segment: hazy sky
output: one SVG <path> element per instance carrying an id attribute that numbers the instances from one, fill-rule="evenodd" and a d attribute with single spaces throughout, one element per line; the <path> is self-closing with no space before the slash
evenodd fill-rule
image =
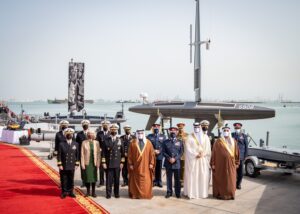
<path id="1" fill-rule="evenodd" d="M 138 98 L 140 92 L 147 92 L 150 99 L 170 99 L 176 96 L 183 99 L 194 99 L 193 84 L 193 64 L 189 64 L 189 24 L 194 24 L 195 0 L 84 0 L 0 0 L 0 99 L 30 99 L 67 98 L 68 61 L 72 58 L 76 61 L 85 62 L 86 70 L 85 78 L 86 82 L 85 94 L 87 98 L 119 99 Z M 207 99 L 248 99 L 261 98 L 276 99 L 280 93 L 287 99 L 300 100 L 300 0 L 201 0 L 201 39 L 212 39 L 211 50 L 202 49 L 202 98 Z"/>

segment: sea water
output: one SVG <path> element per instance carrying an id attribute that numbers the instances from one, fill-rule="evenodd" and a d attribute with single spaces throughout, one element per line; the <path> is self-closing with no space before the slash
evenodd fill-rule
<path id="1" fill-rule="evenodd" d="M 295 103 L 285 104 L 286 108 L 282 103 L 262 103 L 257 105 L 275 109 L 276 113 L 275 118 L 256 120 L 238 121 L 242 123 L 246 133 L 250 134 L 254 140 L 258 145 L 260 139 L 266 140 L 266 134 L 269 130 L 269 145 L 275 147 L 281 147 L 286 146 L 290 149 L 300 149 L 300 103 Z M 49 104 L 46 102 L 10 102 L 6 104 L 13 111 L 18 114 L 21 112 L 21 104 L 26 114 L 43 116 L 44 112 L 48 112 L 53 116 L 57 113 L 64 115 L 68 114 L 67 108 L 67 104 Z M 121 111 L 122 107 L 121 104 L 110 102 L 99 102 L 92 104 L 86 104 L 85 109 L 89 115 L 114 117 L 117 111 Z M 138 104 L 124 104 L 124 113 L 127 120 L 124 124 L 128 124 L 131 125 L 133 130 L 145 128 L 149 117 L 148 115 L 133 113 L 128 111 L 128 108 Z M 186 123 L 186 131 L 190 133 L 192 129 L 193 120 L 173 118 L 173 125 L 176 125 L 176 123 L 182 121 Z M 228 121 L 229 126 L 233 129 L 232 125 L 235 121 Z M 217 130 L 216 128 L 212 131 L 217 135 Z"/>

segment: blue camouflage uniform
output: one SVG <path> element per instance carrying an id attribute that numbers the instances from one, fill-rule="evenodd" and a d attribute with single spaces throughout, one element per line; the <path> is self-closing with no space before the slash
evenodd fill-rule
<path id="1" fill-rule="evenodd" d="M 242 181 L 243 175 L 243 167 L 245 158 L 248 156 L 248 142 L 247 135 L 243 133 L 239 133 L 235 132 L 233 134 L 232 132 L 232 137 L 237 141 L 238 149 L 239 147 L 240 157 L 240 164 L 238 169 L 237 170 L 237 182 L 236 184 L 239 189 Z"/>
<path id="2" fill-rule="evenodd" d="M 154 186 L 158 186 L 162 187 L 162 180 L 161 176 L 162 166 L 162 162 L 164 155 L 163 157 L 162 148 L 163 142 L 164 142 L 166 138 L 165 137 L 163 134 L 156 134 L 152 133 L 154 134 L 149 134 L 147 137 L 148 140 L 150 140 L 153 146 L 154 150 L 158 150 L 161 152 L 157 155 L 156 156 L 156 162 L 155 173 Z"/>
<path id="3" fill-rule="evenodd" d="M 182 141 L 177 139 L 178 138 L 170 138 L 166 140 L 165 140 L 163 144 L 163 154 L 165 158 L 164 165 L 166 169 L 167 181 L 167 195 L 171 197 L 173 192 L 172 187 L 172 179 L 174 173 L 175 187 L 175 191 L 176 197 L 180 197 L 181 186 L 180 179 L 180 167 L 181 169 L 180 162 L 181 158 L 183 154 L 183 143 Z M 170 158 L 175 158 L 176 161 L 173 163 L 169 163 Z"/>

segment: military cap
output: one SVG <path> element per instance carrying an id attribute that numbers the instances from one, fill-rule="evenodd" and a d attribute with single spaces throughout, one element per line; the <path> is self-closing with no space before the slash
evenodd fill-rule
<path id="1" fill-rule="evenodd" d="M 186 124 L 182 122 L 178 122 L 180 123 L 177 123 L 177 127 L 180 128 L 184 127 L 185 125 Z"/>
<path id="2" fill-rule="evenodd" d="M 237 122 L 232 125 L 235 127 L 242 127 L 242 123 Z"/>
<path id="3" fill-rule="evenodd" d="M 171 127 L 170 126 L 169 131 L 178 131 L 178 128 L 176 127 Z"/>
<path id="4" fill-rule="evenodd" d="M 122 128 L 124 128 L 124 130 L 130 130 L 131 128 L 131 126 L 130 125 L 126 125 Z"/>
<path id="5" fill-rule="evenodd" d="M 200 123 L 200 125 L 205 126 L 209 126 L 210 124 L 210 122 L 206 120 L 202 120 Z"/>
<path id="6" fill-rule="evenodd" d="M 154 127 L 160 127 L 161 125 L 157 123 L 155 123 L 151 126 Z"/>
<path id="7" fill-rule="evenodd" d="M 118 130 L 119 128 L 119 126 L 118 125 L 114 123 L 115 124 L 111 124 L 110 129 L 111 130 Z"/>
<path id="8" fill-rule="evenodd" d="M 110 121 L 105 120 L 100 123 L 103 125 L 110 125 L 111 124 Z"/>
<path id="9" fill-rule="evenodd" d="M 81 123 L 82 127 L 84 125 L 90 125 L 90 121 L 88 120 L 82 120 Z"/>
<path id="10" fill-rule="evenodd" d="M 229 126 L 225 126 L 221 128 L 223 129 L 221 130 L 229 129 L 230 131 L 230 127 Z"/>
<path id="11" fill-rule="evenodd" d="M 69 122 L 67 120 L 63 120 L 59 122 L 60 127 L 61 126 L 64 125 L 69 125 Z"/>
<path id="12" fill-rule="evenodd" d="M 200 126 L 200 123 L 198 122 L 194 122 L 193 125 L 195 127 Z"/>
<path id="13" fill-rule="evenodd" d="M 140 132 L 144 132 L 144 129 L 137 129 L 136 131 L 137 133 Z"/>
<path id="14" fill-rule="evenodd" d="M 70 134 L 74 134 L 75 130 L 74 132 L 74 129 L 70 128 L 66 128 L 63 132 L 64 135 Z"/>

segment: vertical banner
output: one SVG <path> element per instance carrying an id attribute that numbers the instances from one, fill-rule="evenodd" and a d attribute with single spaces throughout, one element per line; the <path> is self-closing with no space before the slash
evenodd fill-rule
<path id="1" fill-rule="evenodd" d="M 68 94 L 68 112 L 72 112 L 76 110 L 79 112 L 80 111 L 84 108 L 84 63 L 74 63 L 72 60 L 69 64 L 69 73 Z"/>
<path id="2" fill-rule="evenodd" d="M 84 63 L 76 63 L 77 69 L 77 83 L 76 96 L 77 110 L 78 112 L 82 110 L 84 107 Z"/>

